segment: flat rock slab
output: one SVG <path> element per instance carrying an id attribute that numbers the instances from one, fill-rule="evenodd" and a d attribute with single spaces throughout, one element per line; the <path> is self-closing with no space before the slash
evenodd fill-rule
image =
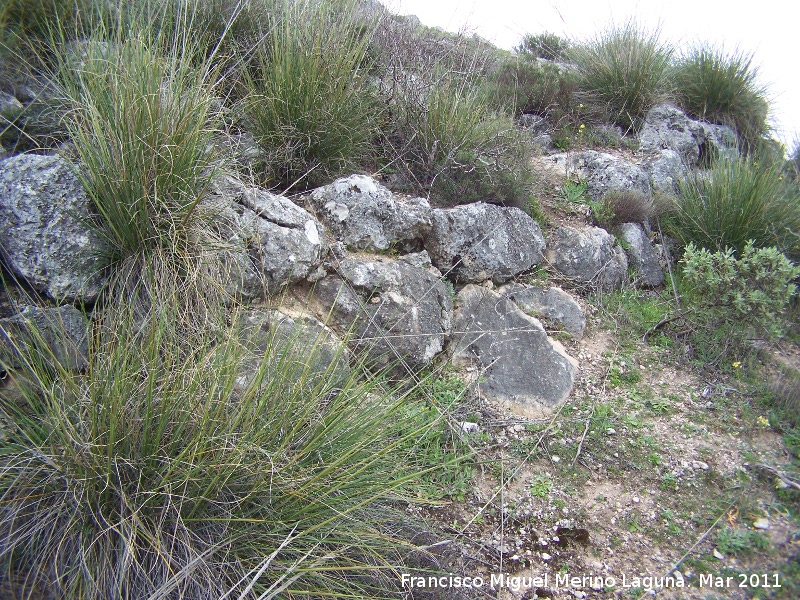
<path id="1" fill-rule="evenodd" d="M 499 287 L 498 292 L 509 299 L 527 314 L 544 319 L 548 326 L 554 326 L 568 333 L 578 340 L 582 339 L 586 321 L 584 313 L 579 304 L 565 291 L 557 287 L 552 287 L 545 289 L 541 287 L 514 283 Z"/>
<path id="2" fill-rule="evenodd" d="M 481 202 L 449 209 L 434 209 L 433 214 L 433 228 L 424 243 L 434 265 L 447 277 L 456 283 L 478 283 L 489 280 L 501 283 L 535 266 L 542 260 L 545 243 L 540 227 L 531 217 L 518 208 L 504 207 Z"/>
<path id="3" fill-rule="evenodd" d="M 522 311 L 505 296 L 479 286 L 466 285 L 457 296 L 452 346 L 454 363 L 475 366 L 480 370 L 479 386 L 482 394 L 519 414 L 534 417 L 550 413 L 563 403 L 571 391 L 578 364 L 565 353 L 558 343 L 550 340 L 540 322 Z"/>
<path id="4" fill-rule="evenodd" d="M 420 250 L 424 239 L 431 227 L 431 208 L 427 200 L 420 198 L 400 199 L 389 190 L 370 177 L 363 175 L 352 175 L 338 179 L 331 184 L 314 190 L 309 199 L 314 211 L 333 235 L 348 247 L 359 250 L 380 251 L 395 249 L 407 252 Z"/>
<path id="5" fill-rule="evenodd" d="M 548 261 L 561 273 L 576 282 L 603 291 L 610 291 L 621 287 L 628 280 L 628 262 L 624 250 L 616 244 L 616 239 L 602 228 L 590 227 L 579 229 L 567 226 L 560 226 L 553 232 L 547 254 Z"/>
<path id="6" fill-rule="evenodd" d="M 452 300 L 443 282 L 427 270 L 399 261 L 387 258 L 372 260 L 352 257 L 341 260 L 337 267 L 337 274 L 325 277 L 315 284 L 311 298 L 311 305 L 317 316 L 348 340 L 350 346 L 360 354 L 364 354 L 376 370 L 392 366 L 392 372 L 401 376 L 423 369 L 443 349 L 451 327 L 452 315 Z"/>
<path id="7" fill-rule="evenodd" d="M 108 248 L 99 234 L 88 224 L 92 217 L 89 207 L 89 199 L 72 166 L 64 159 L 58 156 L 23 154 L 0 160 L 0 255 L 8 268 L 16 275 L 24 279 L 34 288 L 57 300 L 82 301 L 91 304 L 96 300 L 105 283 L 103 256 L 109 254 Z"/>

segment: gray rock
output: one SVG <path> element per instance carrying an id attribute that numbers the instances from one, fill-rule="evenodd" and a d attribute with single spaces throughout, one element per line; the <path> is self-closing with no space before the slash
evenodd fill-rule
<path id="1" fill-rule="evenodd" d="M 257 295 L 264 285 L 269 293 L 275 293 L 286 285 L 313 278 L 317 272 L 327 251 L 327 244 L 321 224 L 309 213 L 285 198 L 242 183 L 230 176 L 215 180 L 212 186 L 212 192 L 204 203 L 204 210 L 214 215 L 215 229 L 228 246 L 222 250 L 238 256 L 231 262 L 234 274 L 227 278 L 234 282 L 239 294 L 246 296 Z M 249 265 L 240 255 L 245 252 L 249 255 Z"/>
<path id="2" fill-rule="evenodd" d="M 687 168 L 677 152 L 671 149 L 663 149 L 656 155 L 650 158 L 645 161 L 645 168 L 649 172 L 653 189 L 667 194 L 674 195 L 678 193 L 678 182 L 685 178 L 688 173 Z"/>
<path id="3" fill-rule="evenodd" d="M 528 215 L 518 208 L 498 206 L 481 202 L 449 209 L 434 209 L 433 214 L 433 228 L 424 243 L 434 265 L 452 281 L 465 283 L 476 283 L 491 280 L 499 284 L 541 263 L 545 242 L 538 224 Z"/>
<path id="4" fill-rule="evenodd" d="M 582 339 L 586 321 L 584 313 L 580 306 L 568 293 L 557 287 L 551 287 L 546 290 L 541 287 L 514 283 L 503 286 L 497 292 L 506 297 L 527 314 L 544 319 L 548 325 L 554 325 L 569 333 L 576 339 Z"/>
<path id="5" fill-rule="evenodd" d="M 599 201 L 608 191 L 625 190 L 637 190 L 648 196 L 651 192 L 649 177 L 644 169 L 635 164 L 611 154 L 588 150 L 581 152 L 559 153 L 546 157 L 546 160 L 565 174 L 576 175 L 587 182 L 587 191 L 592 200 Z"/>
<path id="6" fill-rule="evenodd" d="M 422 369 L 442 350 L 451 327 L 452 313 L 452 300 L 443 282 L 427 271 L 393 259 L 367 260 L 356 258 L 344 258 L 338 266 L 336 275 L 329 275 L 316 283 L 311 299 L 312 307 L 320 318 L 330 317 L 329 326 L 347 338 L 351 346 L 360 353 L 364 353 L 375 368 L 382 368 L 391 364 L 393 372 L 402 375 Z"/>
<path id="7" fill-rule="evenodd" d="M 405 251 L 414 251 L 422 248 L 422 240 L 431 228 L 431 207 L 424 198 L 399 199 L 389 190 L 370 177 L 363 175 L 352 175 L 315 190 L 309 198 L 315 212 L 333 234 L 349 247 L 361 250 L 380 251 L 396 248 Z"/>
<path id="8" fill-rule="evenodd" d="M 291 315 L 280 310 L 268 309 L 254 309 L 239 315 L 240 337 L 248 350 L 248 357 L 244 362 L 244 368 L 237 382 L 239 389 L 243 388 L 252 381 L 261 365 L 267 360 L 267 367 L 287 360 L 293 363 L 293 375 L 299 383 L 313 387 L 322 381 L 332 384 L 347 378 L 350 372 L 350 353 L 342 341 L 331 330 L 318 320 L 308 315 Z M 265 378 L 270 378 L 267 370 Z"/>
<path id="9" fill-rule="evenodd" d="M 589 227 L 579 230 L 565 225 L 554 230 L 546 255 L 548 260 L 559 272 L 580 284 L 586 284 L 593 288 L 603 291 L 608 291 L 619 288 L 628 280 L 628 262 L 623 249 L 616 244 L 616 239 L 602 228 Z"/>
<path id="10" fill-rule="evenodd" d="M 72 167 L 62 157 L 26 154 L 11 157 L 0 162 L 0 253 L 7 267 L 18 276 L 24 278 L 31 286 L 55 299 L 79 300 L 88 303 L 95 301 L 105 282 L 102 257 L 110 252 L 98 233 L 87 224 L 90 219 L 89 200 Z"/>
<path id="11" fill-rule="evenodd" d="M 681 110 L 669 104 L 661 104 L 651 108 L 639 133 L 640 151 L 645 154 L 657 154 L 664 149 L 676 151 L 684 165 L 692 167 L 697 165 L 714 155 L 734 156 L 738 155 L 736 134 L 730 127 L 714 125 L 691 119 Z"/>
<path id="12" fill-rule="evenodd" d="M 453 347 L 453 361 L 457 364 L 475 365 L 480 371 L 480 392 L 490 399 L 506 405 L 516 412 L 529 416 L 536 416 L 552 411 L 565 401 L 571 391 L 577 366 L 558 345 L 550 340 L 540 322 L 522 311 L 504 296 L 482 287 L 467 284 L 457 297 L 455 316 Z"/>
<path id="13" fill-rule="evenodd" d="M 649 238 L 640 224 L 636 223 L 625 223 L 620 226 L 620 234 L 622 239 L 627 245 L 626 251 L 629 261 L 629 265 L 635 270 L 637 282 L 648 287 L 657 287 L 663 284 L 664 276 L 658 257 Z"/>
<path id="14" fill-rule="evenodd" d="M 36 346 L 40 351 L 36 354 L 47 362 L 54 361 L 66 369 L 79 370 L 84 369 L 88 364 L 88 335 L 89 321 L 81 312 L 71 306 L 44 308 L 33 306 L 27 306 L 20 312 L 10 317 L 0 319 L 0 370 L 6 367 L 20 367 L 24 364 L 20 359 L 20 351 L 24 352 L 27 346 Z"/>

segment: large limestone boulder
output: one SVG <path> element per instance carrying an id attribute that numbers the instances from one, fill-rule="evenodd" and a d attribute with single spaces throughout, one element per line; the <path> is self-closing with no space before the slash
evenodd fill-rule
<path id="1" fill-rule="evenodd" d="M 651 192 L 649 175 L 642 167 L 624 159 L 611 154 L 589 150 L 581 152 L 557 153 L 543 159 L 548 164 L 566 176 L 576 175 L 587 182 L 587 191 L 592 200 L 599 201 L 607 192 L 614 191 L 637 190 L 648 196 Z"/>
<path id="2" fill-rule="evenodd" d="M 664 282 L 664 276 L 656 252 L 649 238 L 640 224 L 636 223 L 625 223 L 620 226 L 620 235 L 626 246 L 626 252 L 630 265 L 635 273 L 637 283 L 647 287 L 658 287 Z"/>
<path id="3" fill-rule="evenodd" d="M 705 123 L 691 119 L 681 110 L 671 104 L 659 104 L 648 112 L 639 134 L 640 152 L 647 154 L 658 154 L 661 150 L 666 149 L 676 152 L 684 164 L 690 167 L 697 165 L 716 155 L 735 156 L 737 152 L 737 140 L 735 132 L 729 127 Z"/>
<path id="4" fill-rule="evenodd" d="M 256 187 L 248 186 L 230 176 L 214 181 L 211 193 L 204 202 L 203 209 L 214 216 L 215 228 L 226 244 L 220 257 L 222 263 L 226 257 L 234 256 L 237 260 L 228 262 L 232 272 L 223 276 L 223 281 L 228 281 L 235 292 L 246 297 L 256 295 L 265 287 L 269 293 L 275 293 L 285 286 L 305 280 L 312 280 L 320 276 L 320 266 L 328 248 L 322 226 L 315 217 L 286 198 L 272 194 Z"/>
<path id="5" fill-rule="evenodd" d="M 522 311 L 505 296 L 475 285 L 466 285 L 457 296 L 452 346 L 454 364 L 476 366 L 479 371 L 480 392 L 489 399 L 506 406 L 518 414 L 535 417 L 551 412 L 566 400 L 572 388 L 577 365 L 556 342 L 550 340 L 540 322 Z"/>
<path id="6" fill-rule="evenodd" d="M 353 175 L 336 180 L 331 184 L 314 190 L 309 198 L 315 212 L 333 235 L 347 246 L 358 250 L 383 251 L 393 248 L 408 252 L 422 249 L 423 239 L 431 228 L 431 209 L 428 201 L 422 198 L 399 199 L 389 190 L 370 177 L 363 175 Z"/>
<path id="7" fill-rule="evenodd" d="M 0 370 L 11 367 L 19 367 L 23 365 L 20 352 L 25 353 L 26 346 L 33 345 L 41 349 L 39 355 L 47 362 L 53 361 L 68 369 L 81 370 L 87 366 L 89 349 L 88 345 L 89 321 L 81 312 L 71 306 L 49 307 L 26 306 L 19 313 L 0 320 Z"/>
<path id="8" fill-rule="evenodd" d="M 342 259 L 337 266 L 337 274 L 327 276 L 316 283 L 311 298 L 311 305 L 319 317 L 340 334 L 347 337 L 352 347 L 360 353 L 364 353 L 376 369 L 390 365 L 395 373 L 402 375 L 422 369 L 442 350 L 451 328 L 452 314 L 452 300 L 443 282 L 428 271 L 403 262 L 386 258 L 374 260 L 351 257 Z"/>
<path id="9" fill-rule="evenodd" d="M 678 183 L 687 176 L 689 170 L 677 151 L 670 149 L 662 149 L 656 154 L 645 160 L 645 167 L 650 176 L 653 189 L 669 195 L 674 195 L 678 193 Z"/>
<path id="10" fill-rule="evenodd" d="M 451 280 L 461 283 L 477 283 L 489 280 L 502 283 L 520 273 L 530 269 L 542 260 L 545 241 L 538 224 L 528 215 L 519 209 L 511 207 L 502 207 L 481 202 L 450 209 L 434 209 L 433 214 L 433 228 L 424 243 L 434 265 Z"/>
<path id="11" fill-rule="evenodd" d="M 557 287 L 545 288 L 523 284 L 513 283 L 500 287 L 498 292 L 513 302 L 518 307 L 526 313 L 532 316 L 542 318 L 549 328 L 555 327 L 567 332 L 576 339 L 582 338 L 586 322 L 584 312 L 578 303 L 565 291 Z"/>
<path id="12" fill-rule="evenodd" d="M 557 227 L 553 233 L 547 251 L 547 259 L 558 271 L 578 284 L 583 284 L 602 291 L 608 291 L 619 288 L 628 280 L 628 261 L 622 248 L 616 244 L 616 238 L 600 227 L 587 227 L 582 230 L 567 226 Z"/>
<path id="13" fill-rule="evenodd" d="M 92 217 L 89 207 L 89 200 L 73 168 L 62 157 L 26 154 L 0 160 L 0 256 L 9 270 L 38 290 L 57 300 L 76 300 L 91 304 L 96 300 L 105 283 L 102 255 L 108 255 L 108 248 L 100 236 L 89 224 Z"/>

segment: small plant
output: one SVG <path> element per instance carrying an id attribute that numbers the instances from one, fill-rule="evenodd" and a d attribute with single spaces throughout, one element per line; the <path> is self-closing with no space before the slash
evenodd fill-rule
<path id="1" fill-rule="evenodd" d="M 544 498 L 550 495 L 553 485 L 552 479 L 547 475 L 536 475 L 530 485 L 530 491 L 532 495 L 538 498 Z"/>
<path id="2" fill-rule="evenodd" d="M 586 102 L 606 112 L 610 120 L 626 129 L 635 129 L 648 110 L 666 93 L 668 85 L 668 68 L 673 50 L 659 41 L 659 31 L 648 32 L 634 22 L 630 22 L 623 26 L 610 29 L 595 39 L 573 47 L 568 54 L 576 64 L 581 78 L 581 88 Z"/>
<path id="3" fill-rule="evenodd" d="M 760 140 L 769 132 L 767 118 L 769 109 L 765 88 L 759 84 L 757 71 L 752 65 L 752 56 L 739 52 L 727 53 L 722 49 L 700 46 L 692 49 L 679 59 L 673 70 L 674 92 L 679 105 L 688 112 L 699 119 L 733 127 L 738 132 L 745 150 L 757 149 Z"/>
<path id="4" fill-rule="evenodd" d="M 486 84 L 495 103 L 509 106 L 515 115 L 526 114 L 536 114 L 556 120 L 572 110 L 573 96 L 577 87 L 575 75 L 555 65 L 528 60 L 524 57 L 517 56 L 502 60 L 492 68 L 490 75 Z"/>
<path id="5" fill-rule="evenodd" d="M 625 223 L 642 223 L 652 218 L 655 212 L 653 200 L 651 197 L 638 190 L 613 190 L 608 192 L 603 196 L 603 200 L 609 207 L 610 213 L 613 215 L 609 223 L 615 225 Z"/>
<path id="6" fill-rule="evenodd" d="M 719 532 L 716 538 L 717 549 L 724 554 L 739 556 L 746 556 L 769 549 L 770 545 L 770 541 L 763 533 L 754 530 L 738 529 L 727 527 Z"/>
<path id="7" fill-rule="evenodd" d="M 528 34 L 524 36 L 521 42 L 515 49 L 516 52 L 523 55 L 529 55 L 536 58 L 542 58 L 548 60 L 560 60 L 564 59 L 571 45 L 569 41 L 553 33 L 547 32 L 539 34 Z"/>

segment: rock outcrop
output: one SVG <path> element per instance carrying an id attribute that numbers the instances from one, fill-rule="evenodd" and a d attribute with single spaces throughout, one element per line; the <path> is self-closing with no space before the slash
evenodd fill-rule
<path id="1" fill-rule="evenodd" d="M 557 227 L 551 236 L 546 256 L 549 263 L 562 274 L 577 284 L 582 284 L 601 291 L 608 291 L 619 288 L 628 280 L 628 261 L 622 248 L 616 244 L 616 238 L 603 229 L 596 227 L 588 227 L 579 230 L 568 226 Z"/>
<path id="2" fill-rule="evenodd" d="M 542 260 L 545 241 L 538 224 L 527 214 L 516 208 L 501 207 L 481 202 L 449 209 L 435 209 L 432 214 L 433 226 L 425 241 L 425 246 L 434 265 L 447 277 L 456 283 L 478 283 L 489 280 L 501 283 L 535 266 Z"/>
<path id="3" fill-rule="evenodd" d="M 572 388 L 577 365 L 557 344 L 550 340 L 540 322 L 522 311 L 505 296 L 475 285 L 466 285 L 457 296 L 452 347 L 454 363 L 477 367 L 479 374 L 478 384 L 483 395 L 521 415 L 540 416 L 557 408 L 568 396 Z"/>
<path id="4" fill-rule="evenodd" d="M 586 322 L 585 315 L 579 304 L 565 291 L 557 287 L 551 287 L 547 289 L 540 287 L 514 283 L 503 286 L 498 289 L 499 293 L 506 297 L 527 314 L 543 319 L 548 326 L 565 331 L 577 339 L 582 338 Z"/>
<path id="5" fill-rule="evenodd" d="M 57 300 L 80 301 L 90 304 L 96 300 L 105 283 L 103 255 L 109 255 L 107 245 L 91 224 L 89 200 L 72 166 L 59 156 L 24 154 L 0 160 L 0 255 L 8 268 L 36 289 Z"/>
<path id="6" fill-rule="evenodd" d="M 620 226 L 620 236 L 626 246 L 626 252 L 631 266 L 635 274 L 635 283 L 648 287 L 658 287 L 664 282 L 664 275 L 655 250 L 643 228 L 637 223 L 625 223 Z"/>
<path id="7" fill-rule="evenodd" d="M 424 239 L 431 227 L 431 208 L 427 200 L 420 198 L 399 199 L 389 190 L 370 177 L 363 175 L 353 175 L 335 180 L 332 184 L 314 190 L 309 197 L 313 209 L 332 234 L 350 248 L 375 252 L 396 249 L 408 252 L 420 250 Z"/>
<path id="8" fill-rule="evenodd" d="M 608 153 L 587 150 L 587 151 L 554 154 L 543 159 L 566 175 L 576 175 L 586 181 L 588 193 L 592 200 L 599 201 L 609 191 L 636 190 L 646 195 L 650 195 L 651 191 L 648 173 L 641 167 L 631 162 Z"/>
<path id="9" fill-rule="evenodd" d="M 311 302 L 316 314 L 347 340 L 355 350 L 366 353 L 373 368 L 381 369 L 390 366 L 395 374 L 403 375 L 423 369 L 443 349 L 452 323 L 452 300 L 443 282 L 428 271 L 403 262 L 387 258 L 372 260 L 350 257 L 341 260 L 336 269 L 336 274 L 325 277 L 314 286 Z"/>

